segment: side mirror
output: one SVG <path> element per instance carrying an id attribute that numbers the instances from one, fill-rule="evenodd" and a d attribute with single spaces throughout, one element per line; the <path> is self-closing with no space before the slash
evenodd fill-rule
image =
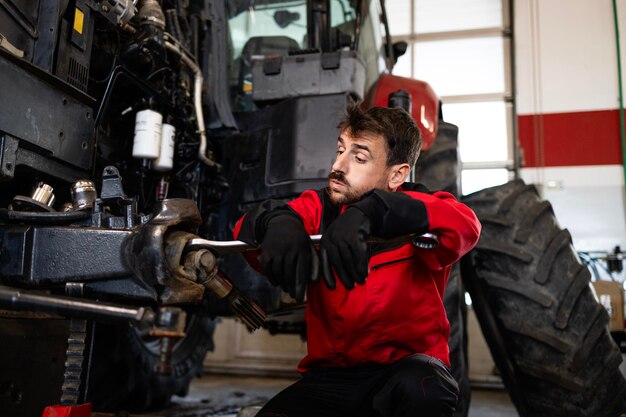
<path id="1" fill-rule="evenodd" d="M 392 48 L 393 58 L 394 63 L 397 62 L 398 58 L 405 54 L 408 48 L 408 45 L 406 41 L 399 41 L 392 44 Z"/>
<path id="2" fill-rule="evenodd" d="M 274 13 L 273 17 L 275 22 L 279 27 L 284 29 L 292 23 L 296 22 L 300 20 L 300 14 L 296 12 L 290 12 L 287 10 L 279 10 Z"/>

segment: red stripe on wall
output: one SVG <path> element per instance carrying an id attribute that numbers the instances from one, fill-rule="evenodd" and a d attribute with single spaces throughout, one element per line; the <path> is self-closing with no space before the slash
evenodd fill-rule
<path id="1" fill-rule="evenodd" d="M 600 165 L 622 164 L 619 118 L 619 110 L 598 111 L 529 115 L 518 115 L 518 130 L 523 159 L 522 167 Z"/>

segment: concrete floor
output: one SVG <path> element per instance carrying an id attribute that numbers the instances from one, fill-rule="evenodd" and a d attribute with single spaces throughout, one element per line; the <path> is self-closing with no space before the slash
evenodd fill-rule
<path id="1" fill-rule="evenodd" d="M 153 412 L 149 416 L 176 417 L 236 417 L 242 406 L 258 404 L 262 404 L 281 390 L 292 383 L 294 379 L 280 378 L 244 377 L 233 376 L 207 375 L 192 382 L 188 396 L 183 398 L 174 397 L 172 405 L 166 409 Z M 469 417 L 519 417 L 512 404 L 506 391 L 500 390 L 473 390 Z M 238 417 L 251 417 L 256 413 L 250 408 L 248 413 L 243 413 Z"/>

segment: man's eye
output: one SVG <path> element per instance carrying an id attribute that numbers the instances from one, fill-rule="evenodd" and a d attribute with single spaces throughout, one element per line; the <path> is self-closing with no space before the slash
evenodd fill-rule
<path id="1" fill-rule="evenodd" d="M 366 160 L 357 156 L 355 156 L 355 160 L 359 163 L 365 163 L 366 161 Z"/>

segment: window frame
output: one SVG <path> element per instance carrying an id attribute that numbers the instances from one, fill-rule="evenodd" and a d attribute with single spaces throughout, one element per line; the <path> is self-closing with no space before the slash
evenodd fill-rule
<path id="1" fill-rule="evenodd" d="M 455 95 L 440 96 L 443 108 L 447 104 L 485 102 L 483 101 L 502 101 L 505 106 L 505 110 L 507 137 L 507 159 L 500 161 L 468 162 L 462 163 L 462 170 L 505 169 L 509 172 L 509 178 L 519 178 L 520 160 L 520 155 L 518 143 L 517 120 L 515 97 L 515 57 L 513 32 L 512 5 L 513 0 L 502 0 L 502 26 L 460 30 L 423 33 L 416 33 L 415 22 L 416 7 L 417 0 L 408 0 L 410 4 L 410 33 L 401 35 L 391 35 L 392 42 L 405 41 L 409 45 L 408 52 L 410 63 L 410 77 L 415 79 L 415 43 L 430 41 L 464 39 L 501 36 L 503 40 L 503 51 L 504 91 L 495 93 Z"/>

